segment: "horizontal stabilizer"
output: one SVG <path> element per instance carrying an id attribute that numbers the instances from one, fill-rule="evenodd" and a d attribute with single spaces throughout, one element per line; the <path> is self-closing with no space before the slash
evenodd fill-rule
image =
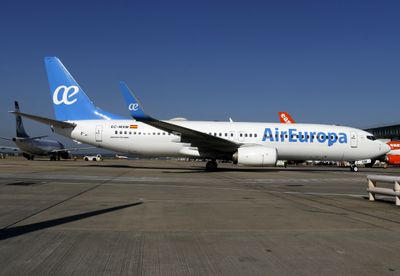
<path id="1" fill-rule="evenodd" d="M 12 111 L 9 112 L 15 115 L 19 115 L 35 121 L 49 125 L 56 127 L 63 128 L 73 128 L 76 126 L 75 124 L 61 121 L 54 120 L 49 118 L 24 113 Z"/>

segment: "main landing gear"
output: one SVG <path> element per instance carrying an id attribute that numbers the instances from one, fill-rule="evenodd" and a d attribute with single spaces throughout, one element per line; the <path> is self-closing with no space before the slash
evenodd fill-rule
<path id="1" fill-rule="evenodd" d="M 351 164 L 350 167 L 350 171 L 354 172 L 358 172 L 358 168 L 355 164 Z"/>
<path id="2" fill-rule="evenodd" d="M 211 172 L 216 171 L 218 166 L 217 162 L 215 161 L 217 160 L 211 160 L 207 162 L 206 165 L 206 171 Z"/>
<path id="3" fill-rule="evenodd" d="M 25 157 L 27 160 L 34 160 L 34 155 L 31 155 L 27 153 L 24 153 L 22 154 L 24 158 Z"/>

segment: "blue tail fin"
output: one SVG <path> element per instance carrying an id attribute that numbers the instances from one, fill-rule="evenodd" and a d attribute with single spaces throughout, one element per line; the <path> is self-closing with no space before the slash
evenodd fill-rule
<path id="1" fill-rule="evenodd" d="M 72 76 L 57 57 L 44 57 L 45 65 L 47 73 L 56 119 L 61 121 L 88 120 L 99 120 L 104 119 L 108 120 L 115 119 L 123 119 L 123 117 L 106 112 L 95 106 Z"/>
<path id="2" fill-rule="evenodd" d="M 16 137 L 21 137 L 26 138 L 30 136 L 26 133 L 26 132 L 24 128 L 21 116 L 17 115 L 16 116 Z M 19 105 L 17 101 L 15 101 L 15 110 L 16 112 L 20 112 Z"/>
<path id="3" fill-rule="evenodd" d="M 121 81 L 120 84 L 120 90 L 124 98 L 127 107 L 129 111 L 131 116 L 135 119 L 140 120 L 147 120 L 151 119 L 151 117 L 145 113 L 141 105 L 137 99 L 125 83 Z"/>

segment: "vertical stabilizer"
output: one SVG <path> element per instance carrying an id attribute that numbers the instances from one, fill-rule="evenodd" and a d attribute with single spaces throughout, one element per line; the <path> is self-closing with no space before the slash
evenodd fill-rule
<path id="1" fill-rule="evenodd" d="M 68 71 L 57 57 L 45 57 L 44 61 L 47 73 L 53 105 L 55 113 L 56 119 L 60 121 L 77 120 L 101 120 L 122 119 L 122 117 L 106 112 L 95 106 L 77 82 Z"/>
<path id="2" fill-rule="evenodd" d="M 16 137 L 20 137 L 24 138 L 29 137 L 24 128 L 21 116 L 17 115 L 16 116 Z M 18 101 L 15 101 L 15 110 L 16 112 L 20 112 L 19 105 Z"/>

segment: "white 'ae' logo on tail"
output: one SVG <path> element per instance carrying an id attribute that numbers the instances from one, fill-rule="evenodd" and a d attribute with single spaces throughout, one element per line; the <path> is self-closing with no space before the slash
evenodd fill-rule
<path id="1" fill-rule="evenodd" d="M 131 103 L 130 105 L 129 103 L 128 109 L 131 111 L 137 111 L 139 107 L 140 106 L 136 103 Z"/>
<path id="2" fill-rule="evenodd" d="M 71 100 L 70 99 L 79 92 L 79 88 L 76 86 L 70 86 L 60 85 L 54 90 L 53 95 L 53 100 L 54 104 L 58 105 L 63 104 L 70 105 L 76 102 L 78 100 L 75 98 Z M 61 91 L 63 91 L 60 98 L 60 95 L 59 95 Z"/>

